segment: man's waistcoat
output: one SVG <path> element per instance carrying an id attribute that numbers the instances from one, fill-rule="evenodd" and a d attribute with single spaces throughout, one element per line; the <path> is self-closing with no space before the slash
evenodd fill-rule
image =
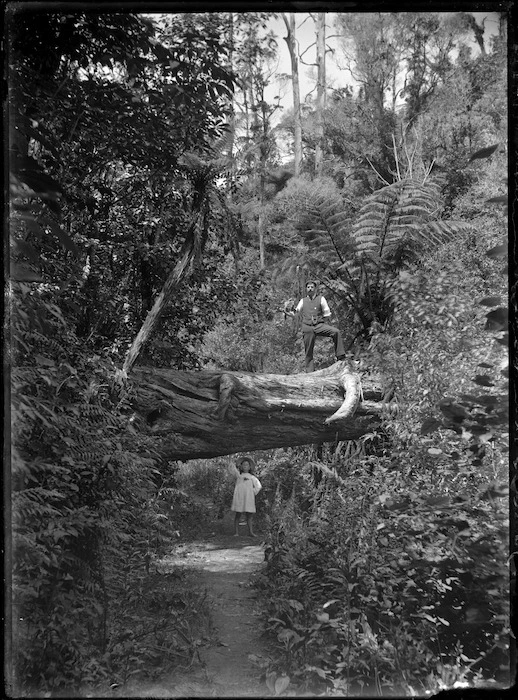
<path id="1" fill-rule="evenodd" d="M 317 295 L 314 299 L 307 297 L 303 298 L 302 311 L 302 326 L 305 327 L 311 328 L 319 323 L 325 322 L 321 306 L 321 295 Z"/>

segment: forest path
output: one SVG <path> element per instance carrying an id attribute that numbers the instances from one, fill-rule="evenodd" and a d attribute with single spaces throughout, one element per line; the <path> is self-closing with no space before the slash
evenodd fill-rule
<path id="1" fill-rule="evenodd" d="M 161 571 L 187 567 L 194 575 L 196 585 L 207 590 L 211 611 L 213 630 L 209 644 L 198 647 L 199 656 L 189 671 L 181 673 L 175 672 L 152 683 L 130 683 L 124 687 L 124 697 L 263 697 L 270 694 L 261 673 L 260 661 L 269 657 L 266 641 L 262 638 L 259 606 L 250 579 L 251 574 L 258 571 L 264 563 L 264 552 L 260 535 L 254 539 L 245 535 L 246 527 L 240 526 L 238 537 L 233 536 L 231 514 L 227 514 L 223 520 L 216 523 L 208 523 L 212 530 L 192 541 L 180 544 L 173 553 L 164 557 L 158 564 Z"/>

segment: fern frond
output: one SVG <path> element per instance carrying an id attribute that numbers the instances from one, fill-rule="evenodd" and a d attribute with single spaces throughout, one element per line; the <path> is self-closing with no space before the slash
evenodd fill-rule
<path id="1" fill-rule="evenodd" d="M 377 252 L 381 260 L 401 260 L 412 257 L 413 251 L 430 244 L 434 245 L 447 239 L 452 230 L 441 226 L 430 227 L 434 220 L 438 211 L 438 188 L 429 183 L 425 185 L 419 182 L 407 179 L 395 183 L 373 193 L 365 203 L 360 211 L 353 233 L 357 246 L 358 252 L 372 256 Z"/>
<path id="2" fill-rule="evenodd" d="M 461 233 L 468 233 L 473 230 L 473 226 L 469 222 L 465 222 L 450 220 L 440 220 L 438 221 L 431 221 L 426 224 L 423 231 L 423 236 L 428 232 L 431 236 L 433 235 L 442 242 L 445 242 L 451 239 L 454 234 Z"/>
<path id="3" fill-rule="evenodd" d="M 36 517 L 40 518 L 60 515 L 60 511 L 55 506 L 50 505 L 50 501 L 58 501 L 64 498 L 63 493 L 53 489 L 46 489 L 42 487 L 33 487 L 13 492 L 12 501 L 13 525 L 23 527 L 27 522 L 28 518 Z"/>
<path id="4" fill-rule="evenodd" d="M 350 234 L 351 226 L 349 214 L 345 211 L 342 200 L 334 195 L 327 197 L 319 194 L 307 203 L 306 208 L 299 218 L 297 227 L 303 240 L 311 246 L 311 251 L 314 256 L 329 262 L 334 258 L 343 261 L 350 243 Z"/>

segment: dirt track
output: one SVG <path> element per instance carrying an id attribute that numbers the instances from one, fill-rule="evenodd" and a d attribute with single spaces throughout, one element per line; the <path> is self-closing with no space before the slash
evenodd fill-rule
<path id="1" fill-rule="evenodd" d="M 226 518 L 217 528 L 220 532 L 209 533 L 204 537 L 177 547 L 174 552 L 160 561 L 160 569 L 165 572 L 170 568 L 187 567 L 196 572 L 196 583 L 207 589 L 212 611 L 212 620 L 214 627 L 211 643 L 199 648 L 200 663 L 195 664 L 187 674 L 172 674 L 153 683 L 135 683 L 124 687 L 124 697 L 264 697 L 270 694 L 261 673 L 261 661 L 268 656 L 267 646 L 263 636 L 254 591 L 250 584 L 250 575 L 261 568 L 264 563 L 264 554 L 260 537 L 253 539 L 243 534 L 233 537 L 231 522 Z M 247 529 L 240 527 L 240 533 Z"/>

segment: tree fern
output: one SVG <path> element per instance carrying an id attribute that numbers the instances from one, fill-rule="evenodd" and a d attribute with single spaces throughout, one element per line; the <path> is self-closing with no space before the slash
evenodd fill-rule
<path id="1" fill-rule="evenodd" d="M 353 235 L 358 253 L 364 253 L 369 256 L 378 255 L 381 260 L 389 260 L 400 257 L 403 250 L 409 256 L 423 248 L 447 242 L 459 229 L 466 226 L 459 223 L 439 221 L 438 216 L 440 209 L 440 196 L 437 186 L 430 182 L 424 184 L 415 180 L 405 179 L 392 184 L 377 191 L 370 196 L 361 209 L 358 219 L 354 226 Z"/>
<path id="2" fill-rule="evenodd" d="M 327 272 L 330 265 L 338 266 L 350 258 L 352 254 L 350 236 L 352 225 L 352 212 L 333 181 L 325 177 L 314 181 L 298 180 L 292 181 L 276 200 L 276 205 L 291 224 L 299 239 L 300 245 L 291 244 L 291 255 L 285 256 L 273 271 L 273 277 L 287 276 L 300 281 L 300 271 L 305 271 L 305 275 L 322 276 Z M 297 293 L 303 292 L 303 285 L 298 284 Z"/>
<path id="3" fill-rule="evenodd" d="M 307 199 L 297 227 L 304 241 L 311 250 L 311 257 L 327 264 L 334 259 L 344 262 L 351 250 L 349 233 L 351 226 L 350 214 L 345 210 L 343 199 L 336 193 L 316 192 L 313 197 Z"/>
<path id="4" fill-rule="evenodd" d="M 194 152 L 185 152 L 178 160 L 177 169 L 189 187 L 189 221 L 178 259 L 173 269 L 169 274 L 163 286 L 126 355 L 122 371 L 123 375 L 131 371 L 144 346 L 151 337 L 169 301 L 178 288 L 192 273 L 195 266 L 199 263 L 208 240 L 210 229 L 211 217 L 214 213 L 214 202 L 224 203 L 224 199 L 218 199 L 216 181 L 231 165 L 231 160 L 227 157 L 218 157 L 213 160 L 205 160 Z M 223 152 L 227 143 L 223 141 L 215 146 L 217 153 Z"/>
<path id="5" fill-rule="evenodd" d="M 399 271 L 424 251 L 445 243 L 458 233 L 470 229 L 468 224 L 440 219 L 441 202 L 439 186 L 430 180 L 420 181 L 410 178 L 405 178 L 379 189 L 368 197 L 361 207 L 353 224 L 350 208 L 336 189 L 319 187 L 304 190 L 305 197 L 298 199 L 297 229 L 308 250 L 304 262 L 299 259 L 298 264 L 304 264 L 321 276 L 324 283 L 355 311 L 360 322 L 363 334 L 367 335 L 373 322 L 385 324 L 393 312 L 390 297 L 390 288 Z"/>

